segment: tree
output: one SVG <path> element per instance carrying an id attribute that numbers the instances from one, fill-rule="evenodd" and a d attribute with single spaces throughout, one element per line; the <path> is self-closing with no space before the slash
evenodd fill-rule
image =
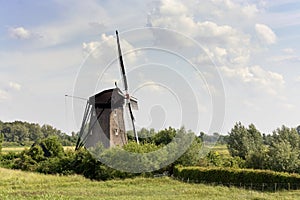
<path id="1" fill-rule="evenodd" d="M 41 128 L 41 132 L 42 132 L 45 138 L 51 136 L 56 135 L 60 135 L 56 133 L 58 133 L 58 130 L 54 128 L 50 125 L 43 125 Z"/>
<path id="2" fill-rule="evenodd" d="M 267 161 L 267 167 L 272 170 L 278 171 L 293 172 L 299 171 L 300 162 L 298 156 L 299 158 L 299 153 L 300 153 L 298 149 L 294 149 L 290 143 L 286 140 L 282 140 L 274 142 L 273 142 L 269 149 Z"/>
<path id="3" fill-rule="evenodd" d="M 157 145 L 166 145 L 170 143 L 176 135 L 176 129 L 169 127 L 170 128 L 166 129 L 160 131 L 156 134 L 155 135 L 153 138 L 154 143 Z"/>
<path id="4" fill-rule="evenodd" d="M 29 136 L 28 128 L 23 124 L 19 122 L 12 124 L 11 131 L 12 136 L 13 138 L 13 142 L 16 142 L 21 143 L 28 140 L 28 134 Z"/>
<path id="5" fill-rule="evenodd" d="M 300 135 L 300 124 L 296 129 L 299 135 Z"/>
<path id="6" fill-rule="evenodd" d="M 61 143 L 58 138 L 59 137 L 54 136 L 50 136 L 50 137 L 44 139 L 37 145 L 41 146 L 42 149 L 44 153 L 45 158 L 46 157 L 62 157 L 64 153 L 63 147 Z"/>
<path id="7" fill-rule="evenodd" d="M 29 140 L 32 141 L 37 141 L 38 139 L 42 139 L 43 137 L 43 136 L 40 125 L 39 124 L 31 123 L 28 128 L 29 128 Z"/>
<path id="8" fill-rule="evenodd" d="M 267 167 L 272 170 L 280 171 L 293 172 L 297 171 L 298 173 L 300 170 L 300 162 L 299 158 L 300 150 L 300 137 L 295 128 L 289 128 L 285 126 L 280 127 L 282 128 L 277 128 L 273 133 L 270 146 L 269 145 L 269 150 L 267 154 Z"/>
<path id="9" fill-rule="evenodd" d="M 227 146 L 230 153 L 232 157 L 238 156 L 244 159 L 245 159 L 248 152 L 248 147 L 249 149 L 248 142 L 248 134 L 247 129 L 240 123 L 242 122 L 237 122 L 239 123 L 236 123 L 229 133 L 228 143 Z"/>
<path id="10" fill-rule="evenodd" d="M 200 138 L 198 138 L 195 134 L 195 138 L 188 149 L 187 150 L 175 163 L 178 164 L 185 166 L 194 166 L 198 164 L 200 159 L 200 153 L 202 149 L 202 142 Z"/>
<path id="11" fill-rule="evenodd" d="M 0 133 L 0 155 L 2 151 L 2 145 L 4 137 L 2 133 Z"/>
<path id="12" fill-rule="evenodd" d="M 263 168 L 263 165 L 265 157 L 266 149 L 265 151 L 265 147 L 263 144 L 263 138 L 261 134 L 253 124 L 250 124 L 247 128 L 242 125 L 240 121 L 239 123 L 236 123 L 234 127 L 229 134 L 227 144 L 230 153 L 233 157 L 238 156 L 245 160 L 248 167 L 257 168 Z"/>

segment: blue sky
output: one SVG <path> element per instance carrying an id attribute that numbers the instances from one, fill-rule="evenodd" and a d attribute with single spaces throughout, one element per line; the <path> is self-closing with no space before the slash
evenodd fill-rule
<path id="1" fill-rule="evenodd" d="M 77 100 L 65 99 L 64 94 L 80 95 L 86 98 L 96 92 L 113 86 L 115 80 L 121 85 L 117 62 L 112 63 L 105 74 L 104 68 L 116 55 L 114 32 L 117 28 L 120 32 L 123 51 L 129 53 L 124 56 L 130 79 L 131 92 L 140 100 L 140 110 L 135 112 L 138 127 L 152 127 L 159 129 L 171 125 L 177 127 L 183 125 L 196 131 L 227 133 L 233 126 L 235 122 L 240 121 L 244 124 L 254 123 L 262 132 L 269 133 L 283 124 L 293 127 L 299 125 L 300 97 L 299 93 L 300 81 L 300 1 L 293 0 L 281 1 L 268 1 L 216 0 L 204 1 L 190 0 L 184 1 L 176 0 L 140 1 L 136 0 L 126 1 L 99 1 L 95 0 L 79 1 L 30 1 L 0 1 L 0 121 L 24 120 L 44 124 L 50 124 L 64 131 L 78 130 L 84 103 Z M 170 52 L 178 53 L 195 65 L 200 72 L 199 76 L 193 77 L 196 73 L 191 66 L 180 57 Z M 147 27 L 163 28 L 169 30 L 170 35 L 166 36 L 160 31 L 147 31 Z M 213 121 L 220 118 L 223 123 L 222 127 L 213 127 Z M 151 45 L 157 50 L 136 50 Z M 195 94 L 191 100 L 183 97 L 189 92 Z M 188 123 L 199 121 L 197 129 Z M 191 113 L 186 119 L 182 119 L 184 112 Z M 211 69 L 219 71 L 219 78 Z M 218 110 L 224 104 L 225 116 L 222 109 Z M 181 79 L 188 85 L 180 84 Z M 201 45 L 196 47 L 192 41 Z M 178 73 L 170 76 L 170 72 Z M 218 85 L 222 80 L 222 88 Z M 222 96 L 217 90 L 222 90 Z"/>

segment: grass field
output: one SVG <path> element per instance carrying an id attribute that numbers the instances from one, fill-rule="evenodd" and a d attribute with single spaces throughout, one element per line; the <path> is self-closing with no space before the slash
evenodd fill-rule
<path id="1" fill-rule="evenodd" d="M 226 145 L 217 145 L 213 147 L 212 150 L 213 150 L 219 153 L 219 154 L 229 156 L 229 152 Z"/>
<path id="2" fill-rule="evenodd" d="M 80 176 L 56 176 L 17 171 L 0 168 L 0 200 L 23 199 L 73 199 L 144 199 L 148 200 L 167 199 L 205 199 L 209 200 L 213 199 L 222 200 L 228 199 L 232 200 L 245 199 L 260 200 L 276 199 L 289 200 L 300 199 L 300 191 L 285 191 L 273 193 L 265 193 L 235 188 L 231 188 L 218 186 L 211 186 L 200 184 L 190 184 L 177 181 L 167 177 L 157 178 L 140 178 L 121 180 L 117 180 L 102 182 L 91 181 Z"/>
<path id="3" fill-rule="evenodd" d="M 3 153 L 12 152 L 20 152 L 26 148 L 24 147 L 3 147 L 2 150 Z"/>
<path id="4" fill-rule="evenodd" d="M 29 149 L 31 147 L 3 147 L 2 150 L 3 153 L 14 152 L 20 152 L 24 150 L 25 148 Z M 64 150 L 73 149 L 75 149 L 75 147 L 71 146 L 64 146 Z"/>
<path id="5" fill-rule="evenodd" d="M 211 148 L 211 150 L 217 151 L 219 153 L 223 155 L 229 155 L 229 153 L 226 145 L 216 145 Z M 3 153 L 12 152 L 20 152 L 26 148 L 30 149 L 29 148 L 31 147 L 3 147 L 2 150 Z M 75 149 L 75 147 L 73 146 L 64 146 L 64 150 L 71 149 Z"/>

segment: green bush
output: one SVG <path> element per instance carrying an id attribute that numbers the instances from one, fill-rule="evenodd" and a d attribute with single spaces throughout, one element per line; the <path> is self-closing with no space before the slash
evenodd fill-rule
<path id="1" fill-rule="evenodd" d="M 259 189 L 273 189 L 275 183 L 283 189 L 296 189 L 300 187 L 300 174 L 291 174 L 287 173 L 270 171 L 266 170 L 241 169 L 225 168 L 212 168 L 194 167 L 190 167 L 176 166 L 174 169 L 174 176 L 179 179 L 187 181 L 203 183 L 213 183 L 227 185 L 243 186 L 247 186 L 252 185 L 254 190 L 256 186 Z"/>
<path id="2" fill-rule="evenodd" d="M 63 147 L 57 136 L 51 136 L 49 137 L 44 139 L 37 145 L 41 146 L 41 147 L 44 152 L 44 156 L 47 157 L 62 157 L 64 153 Z"/>
<path id="3" fill-rule="evenodd" d="M 2 151 L 2 145 L 4 137 L 4 136 L 0 131 L 0 155 Z"/>
<path id="4" fill-rule="evenodd" d="M 5 154 L 1 154 L 0 157 L 0 167 L 9 168 L 13 168 L 14 164 L 14 160 L 20 156 L 20 154 L 18 153 L 13 152 L 9 152 Z"/>
<path id="5" fill-rule="evenodd" d="M 35 161 L 29 154 L 28 156 L 28 151 L 26 148 L 25 150 L 21 152 L 20 156 L 14 159 L 14 162 L 12 168 L 17 169 L 19 169 L 27 171 L 35 171 L 37 167 L 37 161 Z"/>

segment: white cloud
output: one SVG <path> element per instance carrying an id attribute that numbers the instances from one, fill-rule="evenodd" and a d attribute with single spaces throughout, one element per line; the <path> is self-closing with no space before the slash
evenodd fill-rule
<path id="1" fill-rule="evenodd" d="M 21 89 L 21 85 L 15 82 L 9 82 L 9 84 L 10 88 L 11 88 L 18 91 Z"/>
<path id="2" fill-rule="evenodd" d="M 285 49 L 280 50 L 284 53 L 276 56 L 269 57 L 271 58 L 267 59 L 272 62 L 280 62 L 282 63 L 287 62 L 294 63 L 292 62 L 296 63 L 300 62 L 300 56 L 296 54 L 295 49 L 291 48 L 285 48 Z"/>
<path id="3" fill-rule="evenodd" d="M 194 12 L 201 16 L 202 20 L 212 20 L 219 24 L 227 24 L 232 26 L 245 27 L 245 28 L 249 27 L 249 22 L 251 23 L 252 20 L 255 20 L 259 11 L 257 4 L 243 1 L 227 0 L 214 0 L 210 1 L 203 1 L 199 2 L 191 1 L 189 2 L 194 2 L 190 4 L 190 10 L 192 10 L 192 7 L 196 7 L 196 10 Z"/>
<path id="4" fill-rule="evenodd" d="M 160 9 L 160 13 L 163 15 L 171 15 L 175 16 L 179 14 L 185 14 L 188 10 L 185 5 L 180 2 L 176 0 L 162 0 L 161 3 Z"/>
<path id="5" fill-rule="evenodd" d="M 222 68 L 226 80 L 235 81 L 236 87 L 242 86 L 245 91 L 247 90 L 252 91 L 259 99 L 265 94 L 280 97 L 283 95 L 283 89 L 286 84 L 282 75 L 265 69 L 259 66 L 260 61 L 255 59 L 255 53 L 265 44 L 274 44 L 277 39 L 276 35 L 270 28 L 265 25 L 258 23 L 256 16 L 259 12 L 257 5 L 228 0 L 219 0 L 196 2 L 191 0 L 189 1 L 176 1 L 184 6 L 188 10 L 182 9 L 177 10 L 174 8 L 169 8 L 173 11 L 172 14 L 165 12 L 161 12 L 161 4 L 156 4 L 156 6 L 149 15 L 149 24 L 155 27 L 170 28 L 181 32 L 195 39 L 199 42 L 206 53 L 195 55 L 192 59 L 193 62 L 206 69 L 201 72 L 209 74 L 210 71 L 203 66 L 212 65 L 212 61 L 218 66 L 229 66 Z M 179 40 L 173 37 L 163 37 L 157 33 L 158 41 L 165 43 L 168 41 L 173 48 L 178 48 L 187 46 L 185 40 Z M 257 36 L 260 40 L 255 39 Z M 259 40 L 264 41 L 262 44 Z M 255 64 L 258 66 L 250 66 Z"/>
<path id="6" fill-rule="evenodd" d="M 280 90 L 284 88 L 285 82 L 283 77 L 281 74 L 265 70 L 259 66 L 255 65 L 257 66 L 238 68 L 230 68 L 226 66 L 221 67 L 221 70 L 226 77 L 232 79 L 230 80 L 234 79 L 240 82 L 247 84 L 251 84 L 251 86 L 253 86 L 257 89 L 261 89 L 269 94 L 273 95 L 277 95 Z"/>
<path id="7" fill-rule="evenodd" d="M 98 57 L 97 52 L 92 52 L 97 49 L 97 47 L 102 43 L 95 41 L 87 43 L 85 42 L 82 44 L 83 52 L 88 55 L 92 53 L 94 57 L 95 55 L 97 58 L 97 55 Z"/>
<path id="8" fill-rule="evenodd" d="M 29 39 L 31 36 L 32 35 L 31 32 L 23 27 L 18 27 L 16 28 L 11 28 L 10 31 L 10 35 L 12 38 L 19 39 Z"/>
<path id="9" fill-rule="evenodd" d="M 0 89 L 0 101 L 3 101 L 9 99 L 9 94 L 5 91 Z"/>
<path id="10" fill-rule="evenodd" d="M 235 64 L 245 64 L 249 59 L 249 49 L 251 49 L 250 36 L 240 30 L 228 25 L 221 25 L 212 20 L 207 20 L 201 21 L 201 18 L 197 17 L 198 11 L 190 7 L 187 9 L 182 9 L 190 4 L 177 1 L 175 9 L 171 3 L 169 9 L 173 11 L 171 15 L 170 12 L 161 12 L 161 7 L 165 5 L 164 3 L 156 5 L 157 6 L 149 15 L 149 24 L 155 27 L 169 28 L 175 30 L 177 30 L 197 40 L 205 48 L 207 48 L 213 58 L 221 63 L 228 62 Z M 158 32 L 155 35 L 160 44 L 164 43 L 169 46 L 172 45 L 173 48 L 181 48 L 189 45 L 186 38 L 179 38 L 169 34 L 167 38 Z M 231 7 L 232 1 L 226 1 L 228 7 Z M 193 5 L 199 5 L 195 1 Z M 177 10 L 178 6 L 183 8 Z M 174 15 L 175 11 L 177 15 Z"/>
<path id="11" fill-rule="evenodd" d="M 215 50 L 215 52 L 218 57 L 222 57 L 227 55 L 227 50 L 223 48 L 216 47 Z"/>
<path id="12" fill-rule="evenodd" d="M 276 43 L 277 38 L 275 34 L 271 28 L 266 25 L 262 24 L 255 24 L 255 28 L 258 38 L 263 42 L 267 44 L 272 44 Z"/>
<path id="13" fill-rule="evenodd" d="M 46 23 L 42 23 L 36 26 L 31 28 L 30 31 L 22 27 L 19 27 L 18 34 L 14 34 L 17 38 L 26 39 L 39 37 L 39 41 L 34 44 L 39 47 L 37 48 L 43 47 L 54 46 L 72 42 L 78 40 L 79 36 L 80 38 L 89 37 L 92 35 L 98 34 L 105 31 L 106 25 L 111 23 L 106 11 L 96 0 L 78 1 L 72 1 L 68 0 L 62 1 L 55 1 L 56 6 L 63 8 L 63 12 L 58 20 L 50 20 Z"/>
<path id="14" fill-rule="evenodd" d="M 84 42 L 82 45 L 83 52 L 87 55 L 91 54 L 95 59 L 100 60 L 105 64 L 107 64 L 118 57 L 117 52 L 117 44 L 116 39 L 117 38 L 112 35 L 101 34 L 101 41 L 93 41 L 86 43 Z M 139 53 L 137 52 L 131 51 L 135 49 L 134 48 L 129 42 L 124 39 L 120 38 L 120 44 L 124 58 L 125 58 L 127 63 L 131 63 L 131 64 L 135 62 Z"/>
<path id="15" fill-rule="evenodd" d="M 248 17 L 254 17 L 259 11 L 256 5 L 252 4 L 252 6 L 250 3 L 249 5 L 245 5 L 247 6 L 241 8 L 242 13 L 246 15 Z"/>
<path id="16" fill-rule="evenodd" d="M 300 62 L 300 57 L 295 55 L 283 55 L 279 56 L 275 56 L 270 58 L 272 59 L 268 59 L 274 62 Z"/>
<path id="17" fill-rule="evenodd" d="M 163 85 L 159 83 L 157 83 L 153 81 L 145 81 L 137 87 L 140 89 L 144 88 L 148 88 L 146 89 L 149 90 L 153 92 L 166 92 L 166 86 Z"/>

